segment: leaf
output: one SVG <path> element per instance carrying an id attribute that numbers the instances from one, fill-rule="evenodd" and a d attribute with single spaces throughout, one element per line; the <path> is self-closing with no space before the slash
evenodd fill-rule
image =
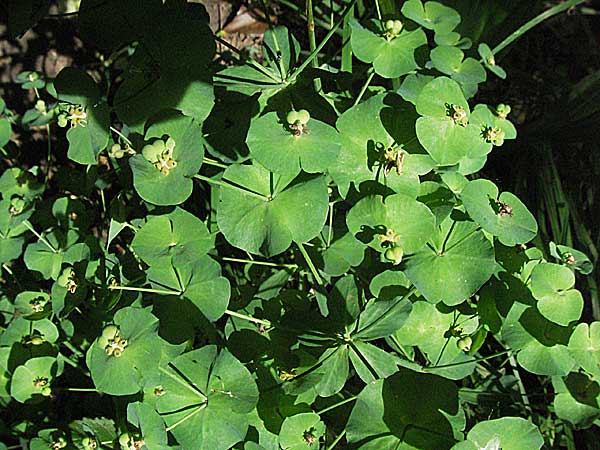
<path id="1" fill-rule="evenodd" d="M 109 140 L 109 135 L 108 131 L 110 123 L 108 106 L 104 101 L 97 104 L 91 105 L 85 110 L 86 118 L 86 123 L 70 128 L 67 132 L 67 138 L 69 142 L 69 149 L 67 155 L 70 159 L 80 164 L 91 165 L 96 164 L 99 153 L 107 147 Z"/>
<path id="2" fill-rule="evenodd" d="M 142 387 L 143 378 L 151 378 L 158 368 L 161 352 L 161 342 L 157 332 L 158 328 L 158 319 L 147 309 L 126 307 L 117 311 L 114 317 L 114 323 L 119 329 L 119 336 L 128 342 L 121 356 L 108 355 L 99 338 L 95 340 L 87 352 L 86 359 L 94 384 L 99 391 L 112 395 L 126 395 L 138 393 Z"/>
<path id="3" fill-rule="evenodd" d="M 483 421 L 476 424 L 469 432 L 467 436 L 468 441 L 474 445 L 476 450 L 519 450 L 523 449 L 540 450 L 544 442 L 542 437 L 537 427 L 529 421 L 519 417 L 503 417 L 498 419 Z M 452 448 L 461 449 L 460 444 Z"/>
<path id="4" fill-rule="evenodd" d="M 135 402 L 127 404 L 127 420 L 139 429 L 145 446 L 149 450 L 161 450 L 167 447 L 168 440 L 164 422 L 160 415 L 157 413 L 153 407 L 147 404 L 139 402 Z"/>
<path id="5" fill-rule="evenodd" d="M 443 377 L 456 380 L 464 378 L 470 375 L 476 367 L 473 357 L 459 349 L 457 345 L 459 338 L 451 333 L 456 323 L 461 323 L 462 333 L 469 335 L 475 332 L 478 326 L 478 320 L 461 315 L 455 320 L 454 314 L 441 312 L 436 306 L 424 301 L 416 301 L 413 306 L 412 311 L 403 325 L 393 334 L 400 344 L 408 346 L 417 346 L 431 363 L 427 370 Z M 436 369 L 435 366 L 454 365 L 454 366 Z"/>
<path id="6" fill-rule="evenodd" d="M 563 326 L 567 326 L 572 322 L 579 319 L 583 311 L 584 302 L 581 293 L 573 287 L 575 283 L 575 277 L 573 272 L 566 267 L 550 263 L 540 263 L 533 269 L 531 277 L 531 291 L 534 297 L 538 300 L 537 307 L 541 314 L 549 320 Z"/>
<path id="7" fill-rule="evenodd" d="M 30 359 L 23 365 L 17 367 L 14 372 L 11 381 L 11 397 L 21 403 L 24 403 L 29 400 L 34 398 L 39 399 L 43 394 L 43 389 L 50 386 L 56 374 L 56 359 L 52 357 L 40 357 Z"/>
<path id="8" fill-rule="evenodd" d="M 120 119 L 133 130 L 141 133 L 147 119 L 162 110 L 175 109 L 200 122 L 207 117 L 214 104 L 212 80 L 208 66 L 214 54 L 215 44 L 203 10 L 199 5 L 188 4 L 184 6 L 176 2 L 167 2 L 153 20 L 144 25 L 149 31 L 137 48 L 124 75 L 124 80 L 115 94 L 115 108 Z"/>
<path id="9" fill-rule="evenodd" d="M 401 11 L 404 16 L 416 22 L 424 27 L 435 31 L 436 33 L 443 34 L 451 32 L 461 21 L 461 17 L 457 11 L 438 2 L 433 1 L 429 1 L 424 4 L 419 0 L 408 0 L 403 5 Z"/>
<path id="10" fill-rule="evenodd" d="M 221 276 L 221 266 L 209 257 L 205 255 L 193 260 L 184 260 L 174 259 L 172 264 L 170 260 L 162 259 L 154 264 L 148 271 L 148 279 L 159 289 L 170 288 L 193 303 L 204 316 L 210 321 L 215 321 L 223 315 L 229 304 L 230 292 L 229 280 Z"/>
<path id="11" fill-rule="evenodd" d="M 458 411 L 457 388 L 453 382 L 434 375 L 418 373 L 401 368 L 399 372 L 384 380 L 378 380 L 367 385 L 359 395 L 350 415 L 346 429 L 348 442 L 363 450 L 394 450 L 400 448 L 416 448 L 424 450 L 440 450 L 449 449 L 455 441 L 453 435 L 452 427 L 445 414 L 455 415 Z"/>
<path id="12" fill-rule="evenodd" d="M 371 196 L 361 199 L 349 212 L 346 219 L 348 229 L 362 242 L 379 251 L 383 250 L 382 243 L 385 236 L 391 230 L 394 235 L 395 245 L 400 246 L 406 254 L 413 253 L 419 250 L 434 231 L 435 218 L 427 206 L 402 194 L 395 194 L 385 198 L 378 196 Z"/>
<path id="13" fill-rule="evenodd" d="M 352 267 L 358 266 L 363 260 L 365 246 L 350 233 L 345 233 L 343 236 L 333 242 L 322 254 L 324 262 L 324 271 L 331 276 L 339 276 L 345 273 Z"/>
<path id="14" fill-rule="evenodd" d="M 595 321 L 588 325 L 585 323 L 578 324 L 570 338 L 568 346 L 569 353 L 576 362 L 587 372 L 596 376 L 600 376 L 600 322 Z"/>
<path id="15" fill-rule="evenodd" d="M 320 419 L 319 415 L 313 412 L 309 412 L 286 417 L 282 425 L 279 437 L 279 443 L 282 448 L 288 450 L 310 450 L 314 448 L 325 433 L 326 428 L 324 423 Z"/>
<path id="16" fill-rule="evenodd" d="M 136 155 L 128 160 L 134 177 L 133 183 L 136 190 L 142 199 L 157 205 L 176 205 L 182 203 L 191 195 L 193 184 L 191 177 L 197 173 L 203 161 L 203 140 L 198 123 L 191 118 L 169 112 L 159 117 L 148 129 L 145 136 L 146 140 L 154 142 L 156 138 L 162 139 L 164 135 L 172 139 L 175 145 L 172 151 L 172 159 L 176 162 L 176 166 L 164 173 L 141 154 Z"/>
<path id="17" fill-rule="evenodd" d="M 554 404 L 555 412 L 558 418 L 572 424 L 579 429 L 587 428 L 591 426 L 593 422 L 600 417 L 600 408 L 599 404 L 600 390 L 600 386 L 597 381 L 581 373 L 571 373 L 565 378 L 553 377 L 552 382 L 555 393 Z"/>
<path id="18" fill-rule="evenodd" d="M 502 244 L 509 246 L 527 243 L 536 236 L 538 229 L 536 220 L 523 203 L 512 193 L 504 192 L 498 195 L 498 189 L 494 183 L 484 179 L 478 179 L 470 182 L 465 186 L 460 196 L 470 217 L 486 231 L 497 237 Z"/>
<path id="19" fill-rule="evenodd" d="M 375 72 L 385 78 L 396 78 L 406 74 L 418 68 L 414 55 L 415 50 L 427 43 L 425 33 L 419 28 L 413 31 L 403 30 L 400 35 L 389 40 L 361 26 L 356 20 L 352 19 L 349 24 L 352 30 L 351 39 L 352 50 L 358 59 L 367 63 L 372 63 Z"/>
<path id="20" fill-rule="evenodd" d="M 132 242 L 132 246 L 137 255 L 150 265 L 165 259 L 175 258 L 179 261 L 192 261 L 206 254 L 213 246 L 213 240 L 205 224 L 195 216 L 180 208 L 176 208 L 172 213 L 155 216 L 149 216 L 147 221 L 136 234 Z"/>
<path id="21" fill-rule="evenodd" d="M 169 363 L 167 368 L 161 370 L 161 384 L 166 392 L 158 398 L 156 405 L 158 411 L 179 443 L 184 448 L 208 448 L 216 450 L 226 450 L 244 438 L 248 427 L 248 413 L 255 407 L 258 399 L 258 389 L 249 371 L 233 356 L 226 350 L 218 352 L 215 346 L 210 345 L 179 356 Z"/>
<path id="22" fill-rule="evenodd" d="M 405 260 L 405 272 L 407 276 L 427 300 L 433 303 L 443 302 L 448 305 L 454 305 L 459 304 L 470 297 L 489 279 L 496 269 L 493 246 L 473 222 L 459 221 L 448 218 L 440 226 L 429 242 L 431 247 L 425 246 L 413 255 L 407 256 Z"/>
<path id="23" fill-rule="evenodd" d="M 313 118 L 307 123 L 308 130 L 303 132 L 300 136 L 296 136 L 284 120 L 280 120 L 274 111 L 252 120 L 246 141 L 252 157 L 266 168 L 276 173 L 295 176 L 302 170 L 309 173 L 325 172 L 337 157 L 339 150 L 339 136 L 336 130 L 330 126 Z"/>
<path id="24" fill-rule="evenodd" d="M 562 245 L 557 245 L 553 242 L 550 242 L 549 246 L 550 254 L 561 263 L 566 265 L 574 270 L 579 272 L 584 275 L 589 275 L 593 270 L 594 266 L 586 254 L 570 247 Z"/>
<path id="25" fill-rule="evenodd" d="M 430 56 L 433 66 L 441 72 L 449 76 L 455 81 L 459 83 L 470 84 L 477 84 L 486 81 L 486 73 L 481 64 L 476 60 L 472 58 L 464 59 L 464 53 L 458 48 L 447 45 L 440 45 L 432 50 Z"/>
<path id="26" fill-rule="evenodd" d="M 418 196 L 419 176 L 430 171 L 434 163 L 424 154 L 424 150 L 417 143 L 414 128 L 408 125 L 416 119 L 415 110 L 408 104 L 401 101 L 398 96 L 391 94 L 384 94 L 374 96 L 344 112 L 339 118 L 336 124 L 342 138 L 342 146 L 336 162 L 330 167 L 330 173 L 337 185 L 342 197 L 346 196 L 351 184 L 358 188 L 363 181 L 376 180 L 398 193 L 402 193 L 414 197 Z M 403 152 L 402 166 L 400 170 L 392 169 L 386 176 L 383 169 L 384 151 L 389 148 L 395 148 Z"/>
<path id="27" fill-rule="evenodd" d="M 483 158 L 492 150 L 492 144 L 488 143 L 482 138 L 480 127 L 469 122 L 462 124 L 452 118 L 454 108 L 463 108 L 466 121 L 470 118 L 469 106 L 459 85 L 454 81 L 446 77 L 438 77 L 429 82 L 420 92 L 416 104 L 417 112 L 423 116 L 417 119 L 416 130 L 419 141 L 435 161 L 441 165 L 455 165 L 464 158 Z"/>
<path id="28" fill-rule="evenodd" d="M 233 245 L 251 253 L 272 256 L 285 251 L 293 241 L 306 242 L 316 237 L 325 224 L 328 208 L 328 196 L 325 176 L 301 176 L 294 180 L 293 176 L 273 174 L 258 164 L 251 165 L 232 165 L 223 173 L 223 180 L 257 194 L 264 196 L 264 200 L 235 189 L 227 188 L 221 189 L 219 205 L 217 211 L 217 220 L 219 228 L 227 240 Z"/>
<path id="29" fill-rule="evenodd" d="M 61 102 L 65 102 L 74 105 L 80 105 L 86 107 L 91 107 L 100 99 L 100 90 L 92 77 L 83 70 L 71 67 L 66 67 L 59 72 L 54 81 L 54 85 L 57 95 L 57 99 Z"/>
<path id="30" fill-rule="evenodd" d="M 387 337 L 394 333 L 397 329 L 401 328 L 410 315 L 413 304 L 407 299 L 400 297 L 390 300 L 372 300 L 368 302 L 358 318 L 355 330 L 351 335 L 353 338 L 368 341 Z"/>

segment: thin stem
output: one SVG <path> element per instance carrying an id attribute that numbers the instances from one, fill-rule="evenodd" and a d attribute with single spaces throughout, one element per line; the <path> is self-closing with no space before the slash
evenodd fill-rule
<path id="1" fill-rule="evenodd" d="M 326 407 L 316 413 L 319 415 L 323 414 L 338 407 L 355 400 L 358 398 L 358 395 L 354 395 L 354 396 L 344 399 L 338 402 Z"/>
<path id="2" fill-rule="evenodd" d="M 493 49 L 492 52 L 494 55 L 498 53 L 515 41 L 521 37 L 527 32 L 544 21 L 555 15 L 556 15 L 577 5 L 585 2 L 587 0 L 570 0 L 559 4 L 543 12 L 520 27 L 512 33 Z"/>
<path id="3" fill-rule="evenodd" d="M 269 327 L 271 326 L 271 322 L 267 320 L 264 320 L 260 319 L 233 311 L 229 310 L 226 310 L 225 313 L 233 317 L 236 317 L 251 322 Z"/>
<path id="4" fill-rule="evenodd" d="M 192 412 L 185 416 L 181 419 L 165 429 L 165 431 L 169 432 L 195 415 L 201 411 L 206 407 L 206 403 L 204 403 L 195 408 Z"/>
<path id="5" fill-rule="evenodd" d="M 297 78 L 319 53 L 331 38 L 342 23 L 345 17 L 352 9 L 358 0 L 352 0 L 347 6 L 342 13 L 341 17 L 331 29 L 314 51 L 312 51 L 308 58 L 295 70 L 289 78 L 289 81 L 292 82 Z"/>
<path id="6" fill-rule="evenodd" d="M 382 18 L 381 11 L 379 3 L 379 0 L 375 0 L 375 5 L 378 18 L 381 22 Z"/>
<path id="7" fill-rule="evenodd" d="M 323 281 L 318 272 L 310 257 L 307 252 L 302 243 L 298 242 L 296 242 L 297 245 L 304 258 L 307 263 L 314 278 L 317 284 L 322 285 L 323 285 Z"/>
<path id="8" fill-rule="evenodd" d="M 59 251 L 54 248 L 43 236 L 36 231 L 35 230 L 28 220 L 24 220 L 23 223 L 30 231 L 54 253 L 59 253 Z"/>
<path id="9" fill-rule="evenodd" d="M 366 91 L 372 80 L 375 74 L 374 70 L 372 68 L 368 70 L 370 73 L 364 85 L 363 85 L 359 94 L 355 101 L 353 106 L 355 106 L 359 104 Z"/>
<path id="10" fill-rule="evenodd" d="M 45 184 L 47 185 L 49 180 L 50 174 L 50 170 L 51 166 L 50 165 L 52 145 L 51 142 L 51 129 L 50 124 L 49 122 L 46 126 L 47 136 L 47 165 L 45 179 Z"/>
<path id="11" fill-rule="evenodd" d="M 182 292 L 178 291 L 167 290 L 150 288 L 137 287 L 133 286 L 128 286 L 112 285 L 107 287 L 109 290 L 113 290 L 132 291 L 146 293 L 153 293 L 163 295 L 175 295 L 177 296 L 182 294 Z"/>
<path id="12" fill-rule="evenodd" d="M 61 390 L 75 392 L 94 392 L 98 393 L 101 392 L 94 388 L 60 388 Z"/>
<path id="13" fill-rule="evenodd" d="M 224 181 L 217 180 L 197 174 L 198 175 L 194 175 L 194 178 L 219 186 L 235 190 L 246 195 L 259 199 L 263 201 L 269 201 L 269 198 L 263 195 L 241 188 L 235 185 L 223 182 Z"/>
<path id="14" fill-rule="evenodd" d="M 216 160 L 214 160 L 210 158 L 204 157 L 203 159 L 203 163 L 220 168 L 227 169 L 228 167 L 227 165 L 220 162 Z"/>
<path id="15" fill-rule="evenodd" d="M 271 267 L 286 268 L 293 269 L 297 269 L 299 265 L 288 263 L 275 263 L 266 261 L 248 260 L 239 258 L 223 257 L 217 256 L 217 258 L 223 261 L 232 262 L 242 263 L 246 264 L 261 265 Z"/>
<path id="16" fill-rule="evenodd" d="M 476 363 L 482 361 L 489 360 L 508 353 L 513 351 L 510 349 L 503 351 L 494 354 L 479 358 L 476 358 L 472 360 L 462 361 L 460 362 L 447 364 L 436 366 L 423 367 L 424 370 L 438 369 L 443 368 L 458 366 L 466 364 Z"/>
<path id="17" fill-rule="evenodd" d="M 110 125 L 110 130 L 112 131 L 120 137 L 128 144 L 131 146 L 133 146 L 132 142 L 124 135 L 118 130 L 115 128 L 111 126 Z"/>
<path id="18" fill-rule="evenodd" d="M 333 223 L 334 207 L 334 203 L 336 202 L 330 202 L 329 205 L 329 216 L 328 229 L 326 246 L 328 249 L 331 245 L 331 243 L 333 232 Z"/>
<path id="19" fill-rule="evenodd" d="M 266 68 L 261 65 L 253 59 L 249 58 L 242 61 L 250 65 L 262 73 L 274 82 L 278 84 L 281 83 L 281 80 L 274 77 L 272 73 Z M 241 51 L 228 42 L 214 34 L 213 38 L 219 43 L 223 45 L 230 50 L 239 55 L 241 55 Z"/>
<path id="20" fill-rule="evenodd" d="M 444 254 L 445 252 L 446 246 L 453 231 L 457 222 L 455 220 L 450 227 L 448 232 L 443 242 L 441 249 L 441 253 Z"/>
<path id="21" fill-rule="evenodd" d="M 66 347 L 75 355 L 80 358 L 84 356 L 84 353 L 83 353 L 72 344 L 70 342 L 66 341 L 62 342 L 62 344 Z"/>
<path id="22" fill-rule="evenodd" d="M 519 372 L 517 362 L 515 357 L 512 354 L 509 359 L 511 367 L 512 367 L 513 373 L 516 379 L 519 390 L 524 406 L 531 416 L 533 413 L 529 399 L 523 382 Z"/>
<path id="23" fill-rule="evenodd" d="M 313 9 L 313 5 L 312 0 L 306 0 L 307 26 L 309 42 L 309 48 L 311 52 L 314 52 L 316 48 L 315 27 L 314 14 Z M 321 81 L 319 78 L 315 78 L 313 82 L 316 93 L 322 90 Z M 312 61 L 312 68 L 319 68 L 318 58 L 317 54 Z"/>
<path id="24" fill-rule="evenodd" d="M 333 450 L 345 435 L 347 431 L 347 429 L 344 429 L 336 438 L 332 443 L 327 449 L 328 450 Z"/>

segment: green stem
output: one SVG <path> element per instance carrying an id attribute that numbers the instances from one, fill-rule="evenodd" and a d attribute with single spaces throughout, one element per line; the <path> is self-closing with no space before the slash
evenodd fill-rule
<path id="1" fill-rule="evenodd" d="M 217 258 L 223 261 L 232 262 L 242 263 L 246 264 L 261 265 L 270 267 L 274 267 L 294 269 L 298 268 L 298 264 L 276 263 L 265 261 L 248 260 L 239 258 L 222 257 L 218 256 Z"/>
<path id="2" fill-rule="evenodd" d="M 519 390 L 520 395 L 526 410 L 527 410 L 530 415 L 533 415 L 533 410 L 532 412 L 531 406 L 526 390 L 518 369 L 518 365 L 515 357 L 512 354 L 509 359 L 511 367 L 512 367 L 514 376 L 515 376 Z"/>
<path id="3" fill-rule="evenodd" d="M 289 78 L 289 82 L 293 83 L 296 79 L 312 61 L 318 54 L 323 48 L 335 33 L 336 31 L 343 22 L 344 18 L 352 9 L 358 0 L 352 0 L 347 6 L 342 13 L 341 17 L 331 29 L 314 51 L 312 51 L 308 58 L 296 69 L 293 72 Z"/>
<path id="4" fill-rule="evenodd" d="M 28 220 L 21 222 L 42 242 L 54 253 L 59 253 L 59 251 L 54 248 L 43 236 L 36 231 L 35 230 Z"/>
<path id="5" fill-rule="evenodd" d="M 216 160 L 214 160 L 210 158 L 204 157 L 203 159 L 203 163 L 216 167 L 224 169 L 227 169 L 228 167 L 227 165 L 220 162 Z"/>
<path id="6" fill-rule="evenodd" d="M 375 0 L 375 4 L 377 15 L 380 22 L 382 19 L 381 11 L 379 3 L 379 0 Z"/>
<path id="7" fill-rule="evenodd" d="M 232 184 L 227 183 L 197 174 L 198 175 L 194 175 L 194 178 L 222 187 L 235 190 L 246 195 L 259 199 L 263 201 L 269 201 L 269 198 L 265 196 L 239 187 Z"/>
<path id="8" fill-rule="evenodd" d="M 266 68 L 261 65 L 253 59 L 249 58 L 242 61 L 253 67 L 262 73 L 267 77 L 277 84 L 281 83 L 281 81 L 274 77 L 272 73 Z M 215 35 L 213 37 L 216 41 L 224 46 L 238 55 L 242 55 L 241 54 L 240 50 L 223 39 Z"/>
<path id="9" fill-rule="evenodd" d="M 206 403 L 200 405 L 190 413 L 164 430 L 168 432 L 172 430 L 192 417 L 200 412 L 206 407 Z"/>
<path id="10" fill-rule="evenodd" d="M 311 52 L 314 52 L 316 48 L 315 27 L 314 14 L 313 9 L 313 5 L 312 0 L 306 0 L 307 24 L 308 35 L 309 41 L 309 48 Z M 318 77 L 313 80 L 314 84 L 315 92 L 320 92 L 322 87 L 321 85 L 321 81 Z M 312 61 L 312 68 L 319 68 L 318 58 L 317 54 Z"/>
<path id="11" fill-rule="evenodd" d="M 47 134 L 47 165 L 45 179 L 45 184 L 47 185 L 49 180 L 50 174 L 50 168 L 51 152 L 52 148 L 51 139 L 51 129 L 50 124 L 49 122 L 46 126 Z"/>
<path id="12" fill-rule="evenodd" d="M 345 435 L 347 431 L 347 429 L 344 429 L 336 438 L 332 443 L 327 449 L 328 450 L 334 450 L 337 445 Z"/>
<path id="13" fill-rule="evenodd" d="M 307 252 L 302 243 L 298 242 L 296 242 L 297 245 L 304 258 L 310 269 L 311 273 L 312 273 L 316 283 L 320 285 L 323 285 L 323 281 L 318 272 L 310 257 Z"/>
<path id="14" fill-rule="evenodd" d="M 94 388 L 61 388 L 62 390 L 74 392 L 94 392 L 98 393 L 101 392 Z"/>
<path id="15" fill-rule="evenodd" d="M 74 345 L 67 341 L 62 342 L 62 344 L 66 347 L 75 355 L 80 358 L 84 357 L 84 353 L 82 352 L 74 346 Z"/>
<path id="16" fill-rule="evenodd" d="M 472 360 L 464 361 L 436 366 L 423 367 L 424 370 L 428 370 L 444 368 L 457 366 L 474 363 L 491 359 L 501 356 L 510 352 L 513 350 L 508 350 L 502 351 L 494 354 L 479 358 L 477 358 Z"/>
<path id="17" fill-rule="evenodd" d="M 229 310 L 226 310 L 225 313 L 233 317 L 235 317 L 252 322 L 258 324 L 263 325 L 266 327 L 271 327 L 271 322 L 267 320 L 264 320 L 260 319 L 233 311 Z"/>
<path id="18" fill-rule="evenodd" d="M 543 12 L 520 27 L 506 38 L 491 51 L 494 55 L 498 53 L 515 41 L 521 37 L 527 32 L 549 18 L 586 1 L 587 0 L 569 0 L 559 4 Z"/>
<path id="19" fill-rule="evenodd" d="M 113 285 L 108 287 L 109 290 L 113 290 L 132 291 L 146 293 L 153 293 L 163 295 L 173 295 L 178 296 L 182 294 L 182 292 L 178 291 L 167 290 L 130 286 Z"/>
<path id="20" fill-rule="evenodd" d="M 359 397 L 356 395 L 342 400 L 329 406 L 328 406 L 321 410 L 316 413 L 319 415 L 323 414 L 338 407 L 355 400 Z"/>
<path id="21" fill-rule="evenodd" d="M 353 106 L 355 106 L 359 104 L 366 91 L 372 80 L 375 74 L 375 73 L 372 67 L 369 71 L 370 73 L 364 85 L 363 85 L 359 94 L 355 101 Z"/>
<path id="22" fill-rule="evenodd" d="M 110 130 L 112 131 L 124 140 L 128 145 L 133 146 L 132 142 L 124 135 L 118 130 L 115 128 L 111 126 L 110 125 Z"/>
<path id="23" fill-rule="evenodd" d="M 334 206 L 335 202 L 330 202 L 329 205 L 329 216 L 328 229 L 326 246 L 328 249 L 331 245 L 331 243 L 333 232 L 333 224 Z"/>

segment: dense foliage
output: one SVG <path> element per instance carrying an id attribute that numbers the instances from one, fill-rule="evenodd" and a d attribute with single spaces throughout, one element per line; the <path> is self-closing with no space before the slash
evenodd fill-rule
<path id="1" fill-rule="evenodd" d="M 1 101 L 0 260 L 5 277 L 0 285 L 0 401 L 3 406 L 0 448 L 61 449 L 301 450 L 316 449 L 531 450 L 571 446 L 573 430 L 592 428 L 600 416 L 600 325 L 581 322 L 585 301 L 574 282 L 593 271 L 587 255 L 566 246 L 551 244 L 549 261 L 531 242 L 538 233 L 537 221 L 520 198 L 479 175 L 491 152 L 518 136 L 507 104 L 478 104 L 474 97 L 488 76 L 507 77 L 494 58 L 501 46 L 476 45 L 455 31 L 462 19 L 455 10 L 434 1 L 406 0 L 395 15 L 356 8 L 357 0 L 348 1 L 324 39 L 305 57 L 298 39 L 284 26 L 269 27 L 259 59 L 251 59 L 212 34 L 204 7 L 179 0 L 82 0 L 77 20 L 82 40 L 100 59 L 87 66 L 65 68 L 52 80 L 30 71 L 22 72 L 16 81 L 35 96 L 36 106 L 19 115 Z M 47 1 L 9 2 L 9 32 L 19 36 L 47 13 Z M 12 131 L 24 133 L 47 131 L 48 157 L 35 165 Z M 338 29 L 343 38 L 338 65 L 317 64 L 322 49 L 336 40 Z"/>

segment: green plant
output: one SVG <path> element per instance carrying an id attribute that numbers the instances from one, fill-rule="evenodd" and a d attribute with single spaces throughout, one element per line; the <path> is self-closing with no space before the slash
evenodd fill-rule
<path id="1" fill-rule="evenodd" d="M 581 323 L 584 299 L 574 287 L 576 273 L 590 274 L 592 265 L 584 254 L 561 244 L 550 247 L 551 261 L 532 243 L 539 226 L 523 202 L 478 175 L 492 150 L 517 137 L 506 105 L 474 104 L 473 98 L 489 73 L 505 76 L 493 57 L 530 27 L 578 2 L 570 1 L 546 12 L 493 48 L 481 44 L 477 55 L 455 30 L 461 21 L 457 11 L 434 1 L 407 0 L 395 15 L 376 8 L 376 18 L 354 13 L 357 0 L 347 3 L 321 42 L 301 62 L 299 41 L 284 27 L 270 28 L 265 35 L 262 62 L 247 57 L 211 33 L 203 7 L 180 1 L 129 2 L 82 0 L 78 16 L 82 40 L 101 49 L 101 61 L 87 69 L 66 67 L 52 81 L 29 71 L 16 80 L 36 96 L 36 105 L 21 116 L 0 105 L 4 173 L 0 177 L 0 262 L 6 277 L 1 285 L 0 400 L 3 404 L 1 437 L 10 448 L 230 449 L 261 450 L 326 448 L 464 450 L 574 448 L 573 433 L 598 425 L 600 338 L 597 322 Z M 12 127 L 26 132 L 40 126 L 48 132 L 48 158 L 32 168 L 25 165 L 27 149 L 9 140 Z M 341 26 L 346 37 L 340 69 L 356 56 L 354 72 L 313 64 Z M 9 28 L 18 35 L 46 13 L 42 5 L 26 2 L 30 9 L 10 9 Z"/>

